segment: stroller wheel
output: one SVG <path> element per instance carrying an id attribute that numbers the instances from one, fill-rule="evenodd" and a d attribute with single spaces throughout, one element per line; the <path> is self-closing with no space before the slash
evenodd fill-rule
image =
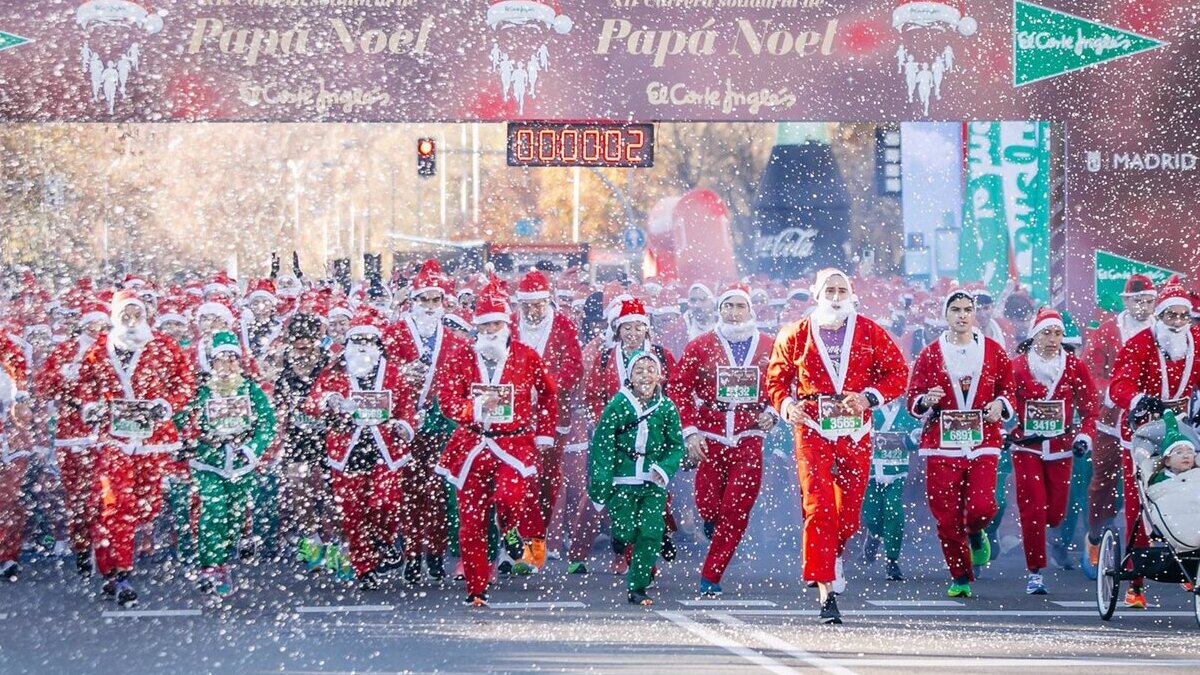
<path id="1" fill-rule="evenodd" d="M 1096 574 L 1096 596 L 1098 612 L 1102 620 L 1108 621 L 1114 613 L 1120 589 L 1121 562 L 1120 553 L 1120 544 L 1114 531 L 1110 529 L 1105 531 L 1100 546 Z M 1198 618 L 1200 620 L 1200 604 L 1197 604 Z"/>

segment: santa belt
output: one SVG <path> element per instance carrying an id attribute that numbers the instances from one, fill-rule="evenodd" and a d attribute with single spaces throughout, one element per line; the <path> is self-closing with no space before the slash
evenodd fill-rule
<path id="1" fill-rule="evenodd" d="M 498 431 L 486 431 L 477 425 L 468 425 L 467 428 L 472 434 L 492 439 L 519 436 L 529 434 L 524 430 Z"/>
<path id="2" fill-rule="evenodd" d="M 756 402 L 752 403 L 748 402 L 744 403 L 731 403 L 720 401 L 711 401 L 697 397 L 693 397 L 694 402 L 698 404 L 699 406 L 724 413 L 740 408 L 742 406 L 757 406 L 761 409 L 765 408 L 764 404 Z"/>

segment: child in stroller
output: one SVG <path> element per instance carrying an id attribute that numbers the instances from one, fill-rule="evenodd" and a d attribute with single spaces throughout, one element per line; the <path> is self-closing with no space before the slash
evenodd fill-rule
<path id="1" fill-rule="evenodd" d="M 1157 535 L 1161 536 L 1174 551 L 1179 554 L 1200 550 L 1200 519 L 1195 518 L 1200 509 L 1200 470 L 1196 469 L 1196 452 L 1200 442 L 1194 430 L 1188 425 L 1180 425 L 1172 411 L 1166 411 L 1161 421 L 1151 422 L 1138 429 L 1134 437 L 1132 450 L 1143 499 L 1142 507 L 1147 519 Z"/>

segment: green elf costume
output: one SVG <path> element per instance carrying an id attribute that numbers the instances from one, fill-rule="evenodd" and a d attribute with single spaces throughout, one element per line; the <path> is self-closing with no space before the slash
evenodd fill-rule
<path id="1" fill-rule="evenodd" d="M 678 410 L 657 385 L 643 399 L 637 393 L 629 379 L 605 407 L 593 435 L 589 458 L 589 497 L 597 508 L 608 507 L 614 541 L 633 544 L 627 575 L 629 603 L 644 605 L 653 604 L 645 592 L 652 580 L 654 563 L 661 548 L 665 525 L 663 516 L 668 494 L 666 486 L 679 468 L 685 449 Z M 660 378 L 663 366 L 652 352 L 637 352 L 629 359 L 629 372 L 635 377 L 639 362 L 646 359 L 653 361 Z"/>
<path id="2" fill-rule="evenodd" d="M 911 432 L 919 428 L 918 420 L 910 415 L 902 400 L 897 400 L 888 405 L 879 407 L 873 412 L 874 433 L 871 473 L 863 504 L 862 521 L 868 533 L 863 552 L 863 562 L 872 563 L 876 560 L 879 547 L 883 544 L 886 560 L 886 579 L 890 581 L 904 581 L 904 576 L 898 562 L 904 538 L 905 513 L 903 498 L 911 451 L 917 446 Z"/>
<path id="3" fill-rule="evenodd" d="M 232 332 L 218 332 L 213 337 L 212 359 L 236 363 L 236 374 L 224 378 L 216 370 L 206 383 L 198 387 L 195 397 L 175 417 L 175 424 L 190 440 L 193 448 L 189 462 L 200 498 L 198 537 L 198 560 L 201 571 L 200 590 L 225 595 L 233 590 L 227 566 L 242 530 L 254 485 L 254 470 L 276 433 L 276 419 L 268 398 L 259 386 L 240 371 L 241 345 Z"/>

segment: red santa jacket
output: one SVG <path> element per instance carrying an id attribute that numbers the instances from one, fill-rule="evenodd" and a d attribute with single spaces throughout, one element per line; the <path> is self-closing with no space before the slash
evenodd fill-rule
<path id="1" fill-rule="evenodd" d="M 903 391 L 908 377 L 907 363 L 893 340 L 884 328 L 864 316 L 852 314 L 846 322 L 846 340 L 841 353 L 841 363 L 835 369 L 823 341 L 816 337 L 817 330 L 809 316 L 782 328 L 776 339 L 767 369 L 765 385 L 771 405 L 781 414 L 789 402 L 799 402 L 810 421 L 806 424 L 829 439 L 816 422 L 819 416 L 819 396 L 849 393 L 872 393 L 881 405 L 896 399 Z M 863 413 L 863 425 L 851 438 L 856 442 L 871 432 L 871 414 L 869 410 Z"/>
<path id="2" fill-rule="evenodd" d="M 357 446 L 363 434 L 368 434 L 389 470 L 394 470 L 411 462 L 409 443 L 414 438 L 415 410 L 415 395 L 400 373 L 399 364 L 385 357 L 381 357 L 372 387 L 368 389 L 360 389 L 358 382 L 349 377 L 342 359 L 331 362 L 318 376 L 301 410 L 313 417 L 349 417 L 349 413 L 338 410 L 330 412 L 328 405 L 331 401 L 348 401 L 354 391 L 390 391 L 391 407 L 389 419 L 378 424 L 359 424 L 352 421 L 348 424 L 328 424 L 326 436 L 327 464 L 338 471 L 344 470 L 353 448 Z"/>
<path id="3" fill-rule="evenodd" d="M 583 377 L 582 349 L 579 340 L 578 328 L 563 312 L 554 311 L 551 326 L 538 343 L 534 344 L 531 337 L 529 343 L 521 336 L 522 342 L 533 348 L 541 357 L 547 370 L 554 378 L 558 389 L 557 434 L 567 434 L 572 426 L 570 413 L 573 393 L 580 387 Z"/>
<path id="4" fill-rule="evenodd" d="M 599 350 L 585 377 L 583 388 L 584 401 L 590 413 L 593 424 L 600 418 L 604 408 L 614 395 L 620 390 L 628 376 L 624 352 L 619 343 Z M 676 367 L 675 357 L 661 345 L 651 344 L 650 349 L 654 351 L 662 363 L 664 368 L 663 381 L 668 383 Z"/>
<path id="5" fill-rule="evenodd" d="M 1064 352 L 1065 363 L 1062 374 L 1051 388 L 1036 379 L 1030 370 L 1028 354 L 1019 354 L 1012 362 L 1014 385 L 1013 396 L 1018 422 L 1013 436 L 1019 440 L 1023 435 L 1027 400 L 1062 400 L 1066 423 L 1069 427 L 1077 412 L 1081 421 L 1075 433 L 1066 433 L 1034 445 L 1014 444 L 1012 450 L 1040 454 L 1044 459 L 1055 460 L 1071 456 L 1071 446 L 1077 438 L 1084 439 L 1090 447 L 1095 439 L 1097 418 L 1099 413 L 1099 393 L 1082 361 L 1072 353 Z"/>
<path id="6" fill-rule="evenodd" d="M 22 344 L 8 334 L 0 332 L 0 409 L 6 411 L 9 406 L 20 401 L 28 405 L 35 416 L 33 424 L 38 424 L 36 403 L 30 395 L 30 366 L 26 350 Z M 6 426 L 8 415 L 3 413 L 0 417 L 0 463 L 7 463 L 30 454 L 32 450 L 32 440 L 29 428 L 18 425 Z"/>
<path id="7" fill-rule="evenodd" d="M 133 358 L 128 367 L 122 365 L 106 334 L 100 337 L 83 358 L 77 391 L 84 419 L 88 418 L 90 408 L 119 399 L 130 399 L 156 402 L 165 405 L 168 414 L 163 419 L 155 420 L 150 437 L 145 439 L 128 439 L 114 436 L 111 431 L 111 411 L 106 408 L 98 430 L 98 442 L 115 444 L 128 454 L 148 454 L 176 451 L 180 446 L 179 435 L 170 417 L 188 402 L 194 394 L 195 385 L 192 368 L 174 340 L 163 334 L 155 332 L 152 338 Z"/>
<path id="8" fill-rule="evenodd" d="M 421 418 L 429 407 L 443 398 L 441 393 L 451 380 L 451 373 L 470 368 L 475 356 L 468 341 L 442 325 L 437 326 L 431 354 L 425 355 L 426 348 L 423 341 L 418 338 L 416 327 L 409 315 L 405 314 L 401 319 L 390 326 L 383 338 L 387 357 L 398 365 L 407 364 L 427 356 L 427 362 L 433 365 L 427 369 L 420 389 L 411 391 L 417 416 Z"/>
<path id="9" fill-rule="evenodd" d="M 554 379 L 547 371 L 542 360 L 533 349 L 512 339 L 506 357 L 497 364 L 492 379 L 486 378 L 487 371 L 480 357 L 476 356 L 470 367 L 458 369 L 450 373 L 450 381 L 442 392 L 443 412 L 458 424 L 443 452 L 435 470 L 457 488 L 462 489 L 476 456 L 487 450 L 527 478 L 537 472 L 538 456 L 535 444 L 553 444 L 557 418 L 557 406 L 544 403 L 557 400 L 557 391 Z M 489 424 L 486 429 L 479 421 L 482 415 L 478 400 L 471 396 L 472 384 L 513 385 L 513 421 Z"/>
<path id="10" fill-rule="evenodd" d="M 77 390 L 83 360 L 91 345 L 86 345 L 76 336 L 53 347 L 34 380 L 34 389 L 38 396 L 54 404 L 56 411 L 56 426 L 53 444 L 55 448 L 63 447 L 78 451 L 97 442 L 95 430 L 83 421 Z"/>
<path id="11" fill-rule="evenodd" d="M 1083 362 L 1088 366 L 1092 380 L 1102 397 L 1102 409 L 1097 427 L 1100 432 L 1116 437 L 1120 437 L 1120 410 L 1113 405 L 1107 394 L 1112 377 L 1117 356 L 1122 346 L 1131 335 L 1124 334 L 1121 328 L 1122 323 L 1127 317 L 1127 313 L 1123 312 L 1105 320 L 1089 335 L 1082 357 Z"/>
<path id="12" fill-rule="evenodd" d="M 984 348 L 979 370 L 972 372 L 971 389 L 964 395 L 957 383 L 952 382 L 946 366 L 943 349 L 948 337 L 946 333 L 923 349 L 915 361 L 906 394 L 910 413 L 922 420 L 924 424 L 919 445 L 919 453 L 924 456 L 934 456 L 974 458 L 986 455 L 999 455 L 1002 442 L 1002 422 L 984 422 L 982 444 L 970 448 L 942 447 L 940 412 L 956 410 L 979 410 L 993 401 L 999 400 L 1004 407 L 1002 419 L 1011 419 L 1015 410 L 1011 400 L 1014 385 L 1011 363 L 1000 344 L 975 332 L 976 339 L 983 341 Z M 936 385 L 943 388 L 945 395 L 938 404 L 918 413 L 923 396 Z"/>
<path id="13" fill-rule="evenodd" d="M 1120 423 L 1122 445 L 1128 447 L 1132 437 L 1132 430 L 1129 423 L 1130 414 L 1143 396 L 1154 396 L 1166 401 L 1181 399 L 1190 399 L 1200 381 L 1200 368 L 1194 367 L 1197 342 L 1200 338 L 1200 327 L 1191 326 L 1188 333 L 1190 342 L 1185 359 L 1168 360 L 1159 347 L 1152 330 L 1143 330 L 1128 340 L 1118 353 L 1114 366 L 1113 377 L 1109 385 L 1108 396 L 1121 412 Z M 1165 383 L 1163 376 L 1164 371 L 1167 377 Z"/>
<path id="14" fill-rule="evenodd" d="M 765 384 L 766 373 L 772 350 L 772 341 L 765 333 L 755 332 L 744 362 L 737 362 L 727 340 L 715 330 L 702 335 L 687 345 L 668 385 L 669 398 L 677 405 L 686 438 L 694 433 L 702 433 L 706 438 L 732 447 L 744 438 L 766 436 L 758 427 L 758 416 L 765 410 L 771 410 Z M 758 368 L 758 401 L 751 403 L 722 402 L 718 400 L 717 381 L 718 368 L 724 366 Z"/>

